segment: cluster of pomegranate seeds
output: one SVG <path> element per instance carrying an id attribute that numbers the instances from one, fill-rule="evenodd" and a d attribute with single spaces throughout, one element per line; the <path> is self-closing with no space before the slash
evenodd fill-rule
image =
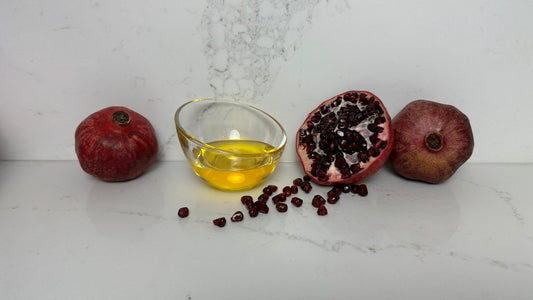
<path id="1" fill-rule="evenodd" d="M 188 216 L 189 215 L 189 211 L 188 207 L 181 207 L 178 211 L 178 215 L 180 218 L 184 218 Z"/>
<path id="2" fill-rule="evenodd" d="M 364 184 L 352 184 L 350 188 L 352 193 L 357 194 L 364 197 L 365 196 L 369 195 L 368 194 L 367 186 Z"/>
<path id="3" fill-rule="evenodd" d="M 293 195 L 298 193 L 299 189 L 303 190 L 305 193 L 309 193 L 311 189 L 311 179 L 308 175 L 301 178 L 297 178 L 293 180 L 293 185 L 283 187 L 280 193 L 275 194 L 279 188 L 275 185 L 269 185 L 263 188 L 262 192 L 255 201 L 251 195 L 245 195 L 241 196 L 241 202 L 246 208 L 250 217 L 257 217 L 259 213 L 268 214 L 269 212 L 268 200 L 270 199 L 278 212 L 283 213 L 288 211 L 287 199 L 291 197 L 290 201 L 293 206 L 298 207 L 302 206 L 304 201 L 302 198 Z M 317 215 L 324 216 L 328 214 L 327 204 L 334 204 L 339 200 L 342 193 L 352 193 L 363 197 L 368 195 L 368 190 L 366 184 L 336 184 L 326 194 L 327 198 L 319 194 L 315 194 L 311 201 L 311 205 L 317 209 Z M 239 222 L 245 219 L 243 211 L 237 211 L 229 218 L 233 222 Z M 226 217 L 219 217 L 212 221 L 215 226 L 222 227 L 226 225 Z M 189 208 L 183 207 L 178 210 L 178 216 L 182 218 L 189 216 Z"/>

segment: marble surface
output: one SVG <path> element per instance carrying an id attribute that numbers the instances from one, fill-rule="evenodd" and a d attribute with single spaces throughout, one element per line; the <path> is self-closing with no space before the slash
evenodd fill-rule
<path id="1" fill-rule="evenodd" d="M 329 205 L 328 216 L 318 216 L 310 203 L 311 194 L 299 193 L 305 201 L 301 208 L 290 207 L 287 213 L 272 212 L 238 223 L 229 222 L 224 228 L 215 227 L 210 221 L 221 216 L 229 218 L 234 211 L 244 209 L 239 201 L 240 193 L 220 192 L 207 187 L 184 162 L 160 162 L 145 175 L 133 181 L 121 183 L 106 183 L 96 180 L 82 172 L 76 161 L 2 161 L 0 166 L 0 291 L 4 299 L 531 299 L 533 295 L 533 212 L 531 177 L 533 164 L 467 164 L 449 181 L 439 186 L 401 180 L 386 167 L 367 181 L 369 195 L 364 198 L 345 194 L 337 204 Z M 282 163 L 267 182 L 283 186 L 302 174 L 297 163 Z M 181 206 L 190 207 L 190 217 L 181 220 L 176 214 Z M 312 193 L 324 193 L 327 189 L 315 186 Z M 260 191 L 256 189 L 248 192 L 256 197 Z"/>

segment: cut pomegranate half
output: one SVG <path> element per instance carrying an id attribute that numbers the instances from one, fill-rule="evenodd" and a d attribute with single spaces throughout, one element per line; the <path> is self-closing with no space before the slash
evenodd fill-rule
<path id="1" fill-rule="evenodd" d="M 305 173 L 315 182 L 322 185 L 351 184 L 364 180 L 375 173 L 384 165 L 392 150 L 393 138 L 391 127 L 391 119 L 384 105 L 378 97 L 368 91 L 348 91 L 323 102 L 309 114 L 296 134 L 296 149 Z"/>

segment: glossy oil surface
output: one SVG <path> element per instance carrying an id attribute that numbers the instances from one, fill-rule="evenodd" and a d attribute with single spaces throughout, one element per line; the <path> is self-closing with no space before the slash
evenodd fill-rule
<path id="1" fill-rule="evenodd" d="M 266 143 L 252 140 L 239 140 L 223 140 L 207 143 L 215 148 L 215 150 L 206 148 L 197 150 L 197 155 L 192 165 L 196 174 L 218 189 L 227 190 L 240 190 L 252 188 L 258 184 L 275 169 L 276 164 L 279 160 L 282 149 L 278 149 Z"/>

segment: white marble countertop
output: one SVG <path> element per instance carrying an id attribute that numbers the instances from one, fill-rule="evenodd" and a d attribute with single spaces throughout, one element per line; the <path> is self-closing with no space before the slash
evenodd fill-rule
<path id="1" fill-rule="evenodd" d="M 3 299 L 531 299 L 533 295 L 533 191 L 531 179 L 533 164 L 467 164 L 449 181 L 438 186 L 403 180 L 386 168 L 367 181 L 369 194 L 366 198 L 345 194 L 337 204 L 329 205 L 328 216 L 318 216 L 310 203 L 311 194 L 298 193 L 307 201 L 299 208 L 289 205 L 289 211 L 281 214 L 271 207 L 271 213 L 237 223 L 230 222 L 223 228 L 215 227 L 210 221 L 221 216 L 230 217 L 234 211 L 244 209 L 239 200 L 241 193 L 230 193 L 213 190 L 196 177 L 185 162 L 161 162 L 140 178 L 126 183 L 107 183 L 96 180 L 82 172 L 76 161 L 0 161 L 0 289 Z M 299 164 L 283 162 L 266 183 L 282 186 L 301 176 Z M 191 216 L 181 220 L 176 214 L 181 206 L 189 206 Z M 328 189 L 315 186 L 312 193 L 325 193 Z M 248 193 L 259 196 L 259 188 Z"/>

